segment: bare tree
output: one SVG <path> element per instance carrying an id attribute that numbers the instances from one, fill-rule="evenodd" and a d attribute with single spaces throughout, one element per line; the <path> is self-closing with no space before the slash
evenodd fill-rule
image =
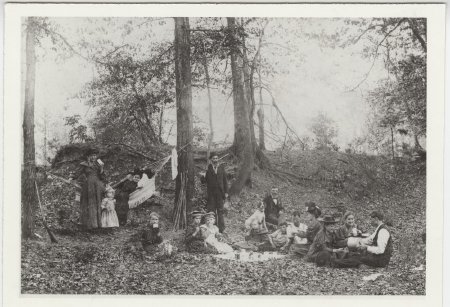
<path id="1" fill-rule="evenodd" d="M 257 113 L 258 118 L 259 138 L 259 146 L 260 150 L 264 150 L 266 149 L 265 145 L 264 124 L 264 108 L 263 104 L 262 87 L 261 85 L 259 88 L 259 107 Z M 259 52 L 258 57 L 258 79 L 260 86 L 262 82 L 261 77 L 261 55 Z"/>
<path id="2" fill-rule="evenodd" d="M 25 93 L 25 101 L 23 127 L 24 150 L 23 163 L 23 175 L 22 198 L 23 210 L 22 233 L 22 238 L 31 238 L 34 232 L 33 209 L 37 200 L 35 186 L 35 168 L 36 170 L 35 155 L 34 124 L 34 110 L 35 88 L 35 75 L 36 57 L 35 52 L 36 30 L 34 17 L 28 17 L 26 27 L 26 70 Z"/>
<path id="3" fill-rule="evenodd" d="M 180 174 L 183 173 L 187 176 L 187 186 L 184 188 L 186 200 L 186 210 L 188 213 L 191 209 L 194 190 L 194 165 L 192 151 L 193 126 L 192 117 L 192 94 L 191 79 L 190 48 L 189 25 L 189 18 L 181 17 L 175 17 L 175 38 L 174 42 L 175 58 L 176 94 L 177 118 L 177 147 L 179 151 L 178 164 L 178 170 L 179 174 L 176 183 L 176 193 L 175 204 L 180 196 L 181 184 L 181 178 Z"/>
<path id="4" fill-rule="evenodd" d="M 235 18 L 227 18 L 228 29 L 230 34 L 230 51 L 233 91 L 234 113 L 234 125 L 235 129 L 234 144 L 235 153 L 239 160 L 239 171 L 236 179 L 233 183 L 230 189 L 230 194 L 233 195 L 239 194 L 246 182 L 250 178 L 254 162 L 254 157 L 252 145 L 249 118 L 249 105 L 245 91 L 244 85 L 243 56 L 242 44 L 237 31 Z"/>

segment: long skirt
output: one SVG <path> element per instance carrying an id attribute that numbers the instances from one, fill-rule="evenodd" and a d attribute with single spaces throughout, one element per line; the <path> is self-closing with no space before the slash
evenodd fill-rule
<path id="1" fill-rule="evenodd" d="M 204 254 L 213 254 L 217 253 L 215 249 L 211 247 L 206 245 L 204 240 L 195 240 L 187 244 L 187 251 L 191 253 Z"/>
<path id="2" fill-rule="evenodd" d="M 118 194 L 116 196 L 116 207 L 115 209 L 118 217 L 119 223 L 122 227 L 123 226 L 127 223 L 129 208 L 128 202 L 129 200 L 129 193 L 125 192 L 119 190 Z"/>
<path id="3" fill-rule="evenodd" d="M 214 248 L 220 254 L 224 254 L 228 253 L 233 252 L 233 248 L 229 245 L 228 244 L 223 242 L 219 242 L 215 237 L 214 234 L 212 234 L 208 236 L 205 241 L 207 244 L 208 245 Z"/>
<path id="4" fill-rule="evenodd" d="M 101 227 L 101 208 L 102 194 L 104 190 L 104 185 L 102 181 L 97 177 L 92 175 L 88 176 L 86 180 L 82 186 L 80 202 L 80 210 L 81 208 L 80 220 L 83 228 L 88 229 L 93 229 Z"/>
<path id="5" fill-rule="evenodd" d="M 305 244 L 292 244 L 289 252 L 301 258 L 303 258 L 308 252 L 311 245 L 312 244 L 307 243 Z"/>
<path id="6" fill-rule="evenodd" d="M 102 211 L 101 221 L 102 225 L 102 228 L 108 228 L 115 227 L 119 227 L 119 223 L 117 215 L 115 211 L 116 210 L 108 210 L 106 209 Z"/>

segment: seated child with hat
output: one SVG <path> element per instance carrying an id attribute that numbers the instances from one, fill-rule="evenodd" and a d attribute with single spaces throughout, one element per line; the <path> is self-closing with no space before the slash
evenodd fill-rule
<path id="1" fill-rule="evenodd" d="M 200 228 L 201 224 L 201 220 L 205 213 L 199 210 L 195 211 L 191 212 L 192 223 L 187 227 L 186 232 L 185 239 L 186 247 L 188 252 L 197 253 L 207 253 L 212 251 L 206 246 L 205 239 Z"/>

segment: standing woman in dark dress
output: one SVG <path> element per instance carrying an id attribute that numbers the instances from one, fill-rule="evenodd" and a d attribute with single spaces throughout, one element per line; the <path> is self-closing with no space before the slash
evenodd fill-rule
<path id="1" fill-rule="evenodd" d="M 116 202 L 116 207 L 115 209 L 118 216 L 120 226 L 124 226 L 127 222 L 129 207 L 128 201 L 131 193 L 137 189 L 137 184 L 141 178 L 142 173 L 139 169 L 135 169 L 133 173 L 128 174 L 127 180 L 120 184 L 117 188 L 115 196 Z"/>
<path id="2" fill-rule="evenodd" d="M 83 228 L 87 230 L 101 228 L 101 209 L 102 195 L 105 189 L 105 185 L 103 181 L 105 180 L 102 163 L 97 162 L 97 157 L 98 151 L 94 149 L 90 149 L 86 154 L 86 161 L 81 162 L 78 176 L 75 176 L 81 185 L 80 212 L 80 220 Z"/>

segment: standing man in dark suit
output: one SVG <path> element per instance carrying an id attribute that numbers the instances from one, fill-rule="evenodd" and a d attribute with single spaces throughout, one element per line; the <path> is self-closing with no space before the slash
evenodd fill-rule
<path id="1" fill-rule="evenodd" d="M 208 166 L 206 174 L 207 194 L 207 212 L 214 212 L 217 218 L 217 225 L 221 234 L 225 228 L 224 217 L 224 201 L 228 196 L 228 185 L 227 178 L 224 166 L 219 164 L 219 159 L 217 154 L 212 153 L 210 157 L 211 162 Z"/>

